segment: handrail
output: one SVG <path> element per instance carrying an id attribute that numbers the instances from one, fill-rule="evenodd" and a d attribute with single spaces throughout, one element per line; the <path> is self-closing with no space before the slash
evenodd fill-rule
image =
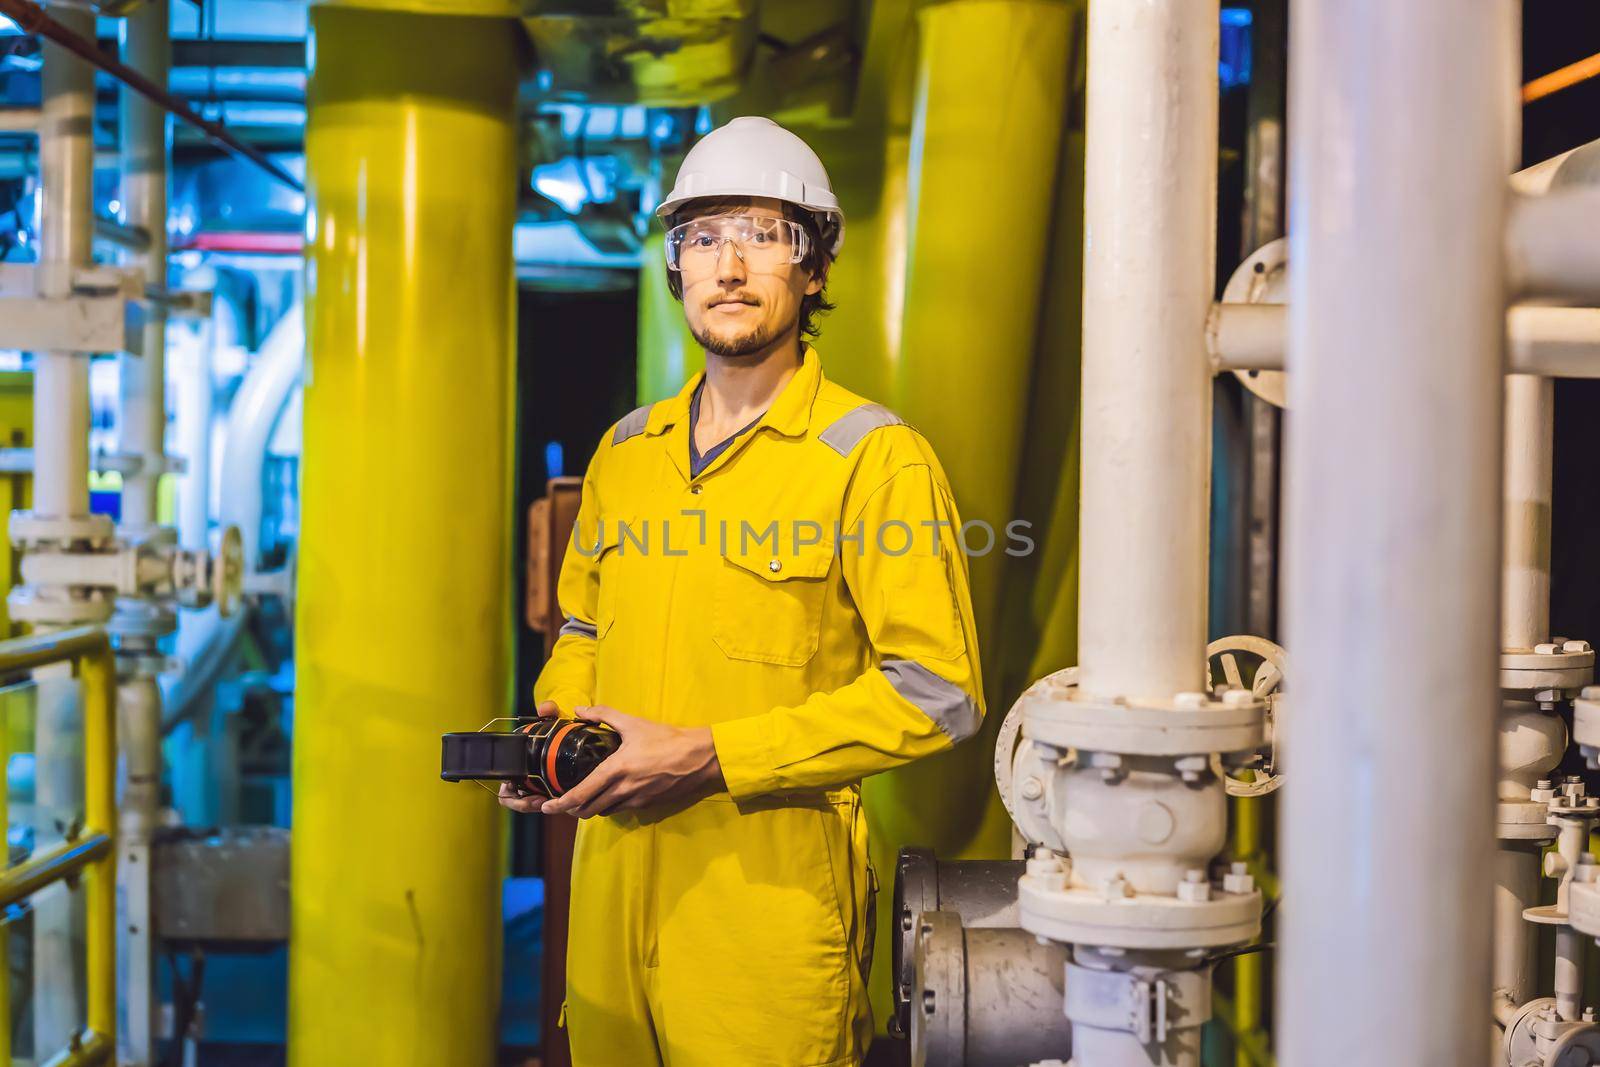
<path id="1" fill-rule="evenodd" d="M 85 894 L 88 1014 L 85 1028 L 73 1036 L 68 1047 L 44 1062 L 46 1067 L 88 1067 L 113 1061 L 116 1042 L 115 886 L 115 663 L 108 637 L 102 628 L 84 627 L 0 641 L 0 675 L 66 662 L 75 663 L 82 686 L 85 826 L 66 841 L 42 851 L 16 867 L 0 872 L 0 908 L 20 901 L 49 885 L 82 874 Z M 10 1031 L 0 1018 L 0 1063 L 10 1063 Z M 9 1004 L 9 974 L 0 967 L 0 1004 Z M 4 792 L 0 789 L 0 828 L 6 824 Z"/>

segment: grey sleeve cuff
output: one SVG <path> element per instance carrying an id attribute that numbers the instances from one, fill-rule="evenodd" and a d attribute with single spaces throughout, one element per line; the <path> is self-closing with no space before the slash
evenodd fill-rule
<path id="1" fill-rule="evenodd" d="M 597 638 L 597 629 L 594 624 L 581 621 L 574 617 L 569 616 L 558 632 L 558 636 L 578 635 L 593 639 Z"/>

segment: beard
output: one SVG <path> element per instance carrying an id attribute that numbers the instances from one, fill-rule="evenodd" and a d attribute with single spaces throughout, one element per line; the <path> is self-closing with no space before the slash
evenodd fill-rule
<path id="1" fill-rule="evenodd" d="M 699 328 L 691 327 L 691 334 L 699 345 L 708 353 L 726 358 L 736 358 L 757 354 L 769 347 L 776 338 L 788 333 L 798 322 L 798 318 L 776 336 L 766 323 L 762 323 L 737 336 L 719 336 L 703 326 Z"/>

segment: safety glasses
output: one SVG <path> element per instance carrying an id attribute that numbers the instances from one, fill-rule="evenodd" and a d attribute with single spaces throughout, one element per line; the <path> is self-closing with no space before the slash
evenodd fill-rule
<path id="1" fill-rule="evenodd" d="M 667 231 L 665 248 L 668 267 L 689 274 L 705 274 L 715 269 L 724 243 L 731 243 L 748 270 L 759 272 L 771 272 L 784 265 L 802 262 L 808 250 L 808 238 L 802 226 L 787 219 L 758 215 L 731 214 L 701 217 L 675 226 Z"/>

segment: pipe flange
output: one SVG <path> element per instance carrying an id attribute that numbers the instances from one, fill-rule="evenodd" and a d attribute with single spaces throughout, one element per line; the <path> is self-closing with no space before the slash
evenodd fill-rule
<path id="1" fill-rule="evenodd" d="M 7 597 L 7 608 L 11 622 L 26 623 L 36 627 L 62 627 L 101 624 L 109 620 L 114 612 L 114 599 L 100 590 L 90 590 L 85 595 L 64 597 L 44 595 L 39 588 L 28 585 L 13 587 Z"/>
<path id="2" fill-rule="evenodd" d="M 1109 887 L 1102 889 L 1059 885 L 1060 877 L 1028 873 L 1019 880 L 1020 926 L 1039 936 L 1067 943 L 1131 949 L 1182 949 L 1219 947 L 1247 942 L 1259 934 L 1263 897 L 1253 885 L 1237 894 L 1213 884 L 1206 900 L 1154 894 L 1126 895 L 1128 890 Z"/>
<path id="3" fill-rule="evenodd" d="M 1541 1020 L 1555 1018 L 1556 1003 L 1553 997 L 1541 997 L 1529 1001 L 1518 1008 L 1503 1032 L 1501 1045 L 1508 1065 L 1542 1064 L 1542 1057 L 1534 1028 Z"/>
<path id="4" fill-rule="evenodd" d="M 1023 700 L 1023 736 L 1053 748 L 1135 755 L 1172 756 L 1253 751 L 1263 743 L 1265 703 L 1244 689 L 1226 691 L 1219 700 L 1203 693 L 1180 693 L 1170 700 L 1131 702 L 1124 698 L 1095 698 L 1074 691 L 1065 697 L 1054 691 Z"/>
<path id="5" fill-rule="evenodd" d="M 1595 653 L 1587 641 L 1559 639 L 1527 649 L 1505 649 L 1500 656 L 1500 687 L 1503 693 L 1514 696 L 1535 694 L 1535 699 L 1551 701 L 1570 699 L 1594 680 Z"/>
<path id="6" fill-rule="evenodd" d="M 1547 841 L 1557 836 L 1557 829 L 1548 823 L 1549 808 L 1545 802 L 1500 800 L 1497 805 L 1496 834 L 1499 840 Z"/>
<path id="7" fill-rule="evenodd" d="M 1592 1022 L 1573 1021 L 1560 1024 L 1562 1029 L 1544 1056 L 1543 1067 L 1589 1067 L 1600 1062 L 1600 1027 Z"/>
<path id="8" fill-rule="evenodd" d="M 909 1025 L 913 1062 L 919 1064 L 965 1064 L 965 1021 L 966 979 L 965 943 L 960 918 L 952 914 L 934 911 L 924 913 L 918 918 L 919 927 L 915 958 L 914 988 L 921 991 L 920 1003 L 911 1004 L 912 1018 Z"/>
<path id="9" fill-rule="evenodd" d="M 80 516 L 63 518 L 42 516 L 30 511 L 17 510 L 10 513 L 9 534 L 12 542 L 24 548 L 85 545 L 97 549 L 108 547 L 114 542 L 115 528 L 109 516 L 97 513 Z"/>
<path id="10" fill-rule="evenodd" d="M 912 996 L 917 978 L 915 946 L 921 934 L 921 919 L 924 913 L 938 911 L 937 859 L 932 849 L 907 847 L 899 851 L 894 888 L 894 920 L 897 926 L 892 944 L 892 965 L 895 1011 L 887 1022 L 891 1036 L 906 1037 L 911 1030 Z"/>
<path id="11" fill-rule="evenodd" d="M 1288 238 L 1278 238 L 1262 246 L 1243 260 L 1230 277 L 1224 289 L 1222 300 L 1226 303 L 1281 304 L 1286 303 Z M 1254 395 L 1280 409 L 1286 408 L 1287 376 L 1284 371 L 1236 370 L 1234 374 L 1241 384 Z"/>

